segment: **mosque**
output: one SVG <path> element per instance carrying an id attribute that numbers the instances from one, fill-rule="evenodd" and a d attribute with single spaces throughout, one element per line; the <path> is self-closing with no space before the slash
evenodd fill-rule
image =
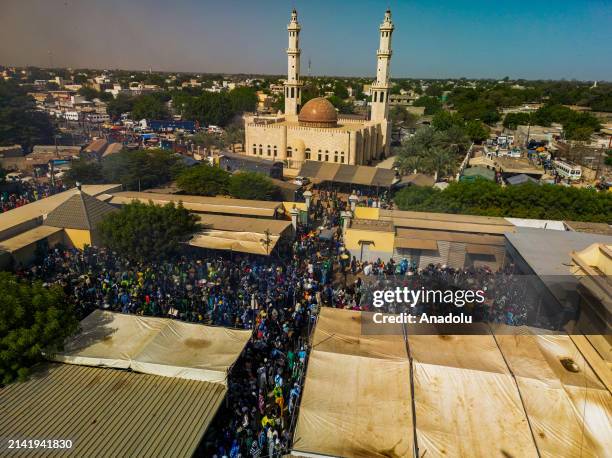
<path id="1" fill-rule="evenodd" d="M 380 26 L 380 45 L 377 51 L 377 69 L 376 80 L 371 87 L 372 102 L 369 117 L 339 114 L 333 105 L 325 98 L 313 98 L 301 107 L 301 99 L 303 83 L 300 79 L 300 59 L 299 36 L 301 29 L 295 8 L 287 27 L 288 31 L 289 45 L 287 50 L 288 62 L 288 75 L 284 86 L 285 106 L 284 113 L 270 116 L 248 114 L 244 116 L 245 126 L 245 154 L 271 160 L 283 161 L 289 169 L 299 169 L 305 160 L 354 165 L 366 165 L 383 158 L 389 153 L 390 131 L 388 96 L 390 91 L 389 70 L 391 55 L 391 39 L 394 28 L 390 10 L 386 11 L 384 20 Z"/>

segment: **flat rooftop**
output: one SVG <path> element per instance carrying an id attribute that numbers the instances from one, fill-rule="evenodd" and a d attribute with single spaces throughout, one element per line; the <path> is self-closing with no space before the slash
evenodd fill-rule
<path id="1" fill-rule="evenodd" d="M 234 214 L 238 215 L 272 217 L 283 207 L 281 202 L 238 199 L 227 198 L 223 197 L 210 197 L 187 195 L 170 194 L 139 192 L 118 192 L 113 193 L 109 203 L 116 204 L 125 204 L 130 202 L 136 200 L 146 203 L 150 201 L 156 204 L 165 204 L 171 202 L 177 203 L 182 202 L 183 206 L 188 210 L 196 212 L 226 214 Z"/>

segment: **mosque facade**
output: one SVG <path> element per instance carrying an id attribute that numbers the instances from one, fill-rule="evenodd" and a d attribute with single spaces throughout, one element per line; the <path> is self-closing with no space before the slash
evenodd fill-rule
<path id="1" fill-rule="evenodd" d="M 299 38 L 301 27 L 298 21 L 297 13 L 294 9 L 287 27 L 289 41 L 287 50 L 288 72 L 284 85 L 285 111 L 271 116 L 248 114 L 244 116 L 245 126 L 245 155 L 284 162 L 289 169 L 299 169 L 305 160 L 355 165 L 368 165 L 389 155 L 390 131 L 388 96 L 390 91 L 389 72 L 391 53 L 391 40 L 394 27 L 391 18 L 391 12 L 387 10 L 380 28 L 380 44 L 377 53 L 377 65 L 376 80 L 371 87 L 372 103 L 368 116 L 343 115 L 338 112 L 328 99 L 320 97 L 310 100 L 302 106 L 301 101 L 303 83 L 300 77 L 300 57 Z"/>

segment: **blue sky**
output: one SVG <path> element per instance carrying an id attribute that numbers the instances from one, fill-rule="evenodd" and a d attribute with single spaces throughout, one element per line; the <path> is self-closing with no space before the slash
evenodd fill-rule
<path id="1" fill-rule="evenodd" d="M 312 60 L 312 73 L 322 75 L 374 76 L 375 52 L 378 45 L 378 28 L 387 6 L 391 7 L 395 26 L 391 75 L 397 77 L 440 78 L 451 77 L 500 78 L 507 75 L 513 78 L 612 80 L 612 0 L 505 1 L 463 0 L 412 1 L 336 0 L 255 1 L 219 0 L 2 0 L 0 19 L 0 64 L 55 66 L 146 69 L 172 71 L 268 73 L 282 74 L 286 71 L 286 26 L 291 8 L 297 7 L 301 24 L 302 65 L 305 72 L 308 59 Z"/>

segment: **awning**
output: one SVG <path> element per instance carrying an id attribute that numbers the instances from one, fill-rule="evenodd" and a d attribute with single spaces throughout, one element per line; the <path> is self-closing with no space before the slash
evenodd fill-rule
<path id="1" fill-rule="evenodd" d="M 236 330 L 177 321 L 168 318 L 146 317 L 96 310 L 81 322 L 81 332 L 65 346 L 65 350 L 51 357 L 56 361 L 71 364 L 131 370 L 147 374 L 225 384 L 229 369 L 236 361 L 250 337 L 250 331 Z"/>
<path id="2" fill-rule="evenodd" d="M 407 238 L 401 238 L 395 237 L 395 247 L 398 248 L 412 249 L 431 250 L 438 250 L 438 245 L 436 240 L 417 239 Z"/>
<path id="3" fill-rule="evenodd" d="M 320 183 L 325 181 L 358 185 L 388 187 L 392 186 L 396 180 L 395 171 L 387 169 L 366 166 L 309 161 L 305 161 L 297 175 L 310 178 L 313 183 Z"/>
<path id="4" fill-rule="evenodd" d="M 489 245 L 471 244 L 466 244 L 466 254 L 478 254 L 491 255 L 495 255 L 497 251 L 494 247 Z"/>
<path id="5" fill-rule="evenodd" d="M 278 235 L 269 235 L 269 246 L 265 244 L 266 238 L 265 234 L 249 232 L 237 232 L 212 230 L 197 234 L 189 241 L 189 245 L 203 248 L 242 252 L 247 253 L 263 255 L 269 255 L 274 249 L 280 238 Z"/>

